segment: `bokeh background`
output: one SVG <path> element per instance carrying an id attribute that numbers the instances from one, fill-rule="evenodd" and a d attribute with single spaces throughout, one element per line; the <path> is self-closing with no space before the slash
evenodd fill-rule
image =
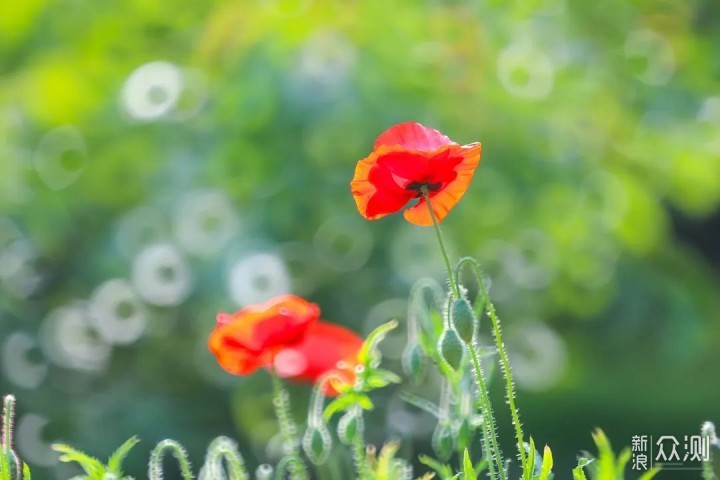
<path id="1" fill-rule="evenodd" d="M 395 122 L 415 120 L 439 129 L 460 143 L 483 141 L 483 160 L 466 196 L 443 223 L 454 256 L 473 255 L 484 263 L 505 328 L 519 386 L 518 400 L 527 433 L 554 449 L 558 478 L 566 478 L 580 450 L 594 450 L 590 430 L 602 426 L 615 446 L 629 445 L 632 435 L 693 435 L 704 419 L 720 420 L 720 276 L 720 5 L 712 0 L 504 1 L 319 0 L 161 1 L 29 0 L 3 3 L 0 12 L 0 392 L 14 392 L 19 400 L 17 447 L 40 479 L 68 479 L 76 470 L 58 463 L 48 444 L 62 439 L 103 458 L 133 433 L 144 440 L 128 460 L 128 472 L 143 479 L 149 447 L 169 436 L 185 444 L 198 465 L 208 442 L 220 433 L 237 438 L 250 466 L 276 459 L 269 381 L 263 372 L 249 378 L 232 377 L 218 368 L 205 345 L 216 315 L 291 290 L 321 304 L 325 318 L 364 334 L 389 318 L 405 319 L 408 288 L 423 275 L 442 281 L 443 271 L 432 230 L 406 224 L 400 215 L 368 223 L 358 215 L 348 187 L 357 160 L 368 154 L 377 135 Z M 406 459 L 427 451 L 434 419 L 399 400 L 402 386 L 379 393 L 367 436 L 373 443 L 401 437 Z M 384 346 L 386 366 L 398 372 L 404 322 Z M 322 478 L 351 478 L 339 450 Z M 297 416 L 301 421 L 310 388 L 292 386 Z M 412 391 L 434 401 L 438 394 L 437 376 Z M 499 413 L 505 451 L 513 449 L 509 418 Z M 500 411 L 502 390 L 497 381 L 493 393 Z M 698 478 L 695 472 L 658 478 Z"/>

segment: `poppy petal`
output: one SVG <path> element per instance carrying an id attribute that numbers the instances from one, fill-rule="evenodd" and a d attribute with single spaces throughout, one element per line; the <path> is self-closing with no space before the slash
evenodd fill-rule
<path id="1" fill-rule="evenodd" d="M 376 149 L 383 145 L 390 146 L 398 145 L 410 150 L 431 151 L 449 145 L 458 145 L 437 130 L 427 127 L 415 122 L 405 122 L 394 126 L 382 133 L 376 140 L 375 145 Z"/>
<path id="2" fill-rule="evenodd" d="M 413 193 L 404 189 L 399 182 L 406 182 L 403 178 L 394 177 L 391 171 L 378 165 L 378 159 L 392 152 L 389 147 L 381 147 L 366 158 L 358 162 L 353 180 L 351 182 L 351 190 L 359 212 L 367 219 L 374 220 L 402 209 L 413 196 Z"/>
<path id="3" fill-rule="evenodd" d="M 258 351 L 278 345 L 283 346 L 294 342 L 302 335 L 309 324 L 317 320 L 320 314 L 318 306 L 294 295 L 282 295 L 272 299 L 264 304 L 245 308 L 235 315 L 233 323 L 227 326 L 227 333 L 232 335 L 235 339 L 249 349 Z"/>
<path id="4" fill-rule="evenodd" d="M 280 375 L 293 380 L 315 383 L 326 374 L 332 372 L 343 378 L 344 382 L 350 384 L 354 383 L 354 369 L 358 362 L 357 357 L 363 343 L 363 339 L 350 330 L 338 325 L 322 321 L 318 321 L 308 328 L 303 340 L 292 347 L 280 351 L 275 358 L 274 363 L 275 370 Z M 337 395 L 337 389 L 329 381 L 325 386 L 325 393 L 331 395 Z"/>
<path id="5" fill-rule="evenodd" d="M 239 348 L 229 348 L 223 336 L 212 334 L 209 343 L 209 348 L 216 357 L 219 365 L 228 372 L 235 375 L 249 375 L 253 373 L 262 366 L 266 364 L 267 360 L 264 355 L 258 355 L 245 349 Z"/>
<path id="6" fill-rule="evenodd" d="M 460 159 L 455 167 L 456 177 L 441 189 L 429 195 L 434 213 L 439 223 L 443 220 L 447 214 L 459 201 L 465 193 L 480 161 L 481 151 L 481 143 L 474 143 L 454 148 L 450 158 Z M 433 223 L 424 198 L 421 198 L 419 202 L 414 206 L 405 210 L 404 217 L 408 222 L 422 226 L 431 226 Z"/>
<path id="7" fill-rule="evenodd" d="M 393 184 L 404 190 L 408 184 L 415 182 L 422 182 L 432 176 L 431 161 L 436 152 L 427 152 L 396 150 L 391 150 L 377 156 L 377 167 L 372 170 L 370 177 L 371 181 L 374 181 L 372 173 L 379 171 L 387 172 L 383 177 L 387 176 Z"/>
<path id="8" fill-rule="evenodd" d="M 232 315 L 219 313 L 217 324 L 209 339 L 209 347 L 222 367 L 231 373 L 247 375 L 264 365 L 281 349 L 299 343 L 308 327 L 318 320 L 320 313 L 318 306 L 294 295 L 281 295 L 264 304 L 247 307 Z"/>

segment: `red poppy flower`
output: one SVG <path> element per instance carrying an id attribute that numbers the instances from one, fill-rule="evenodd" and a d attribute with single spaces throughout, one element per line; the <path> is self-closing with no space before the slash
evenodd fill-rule
<path id="1" fill-rule="evenodd" d="M 442 220 L 464 194 L 480 161 L 481 143 L 459 145 L 438 131 L 413 122 L 397 124 L 382 133 L 375 142 L 374 151 L 367 157 L 358 162 L 351 185 L 351 190 L 361 215 L 371 221 L 399 211 L 410 201 L 417 198 L 419 202 L 404 212 L 405 219 L 411 223 L 424 226 L 433 225 L 422 191 L 426 190 L 431 200 L 431 204 L 438 221 Z"/>
<path id="2" fill-rule="evenodd" d="M 280 376 L 294 380 L 302 381 L 314 384 L 324 375 L 331 372 L 335 373 L 338 378 L 324 384 L 325 394 L 333 396 L 338 394 L 336 389 L 337 381 L 351 385 L 355 378 L 355 368 L 358 363 L 357 357 L 363 343 L 363 339 L 353 332 L 339 325 L 318 321 L 309 326 L 302 341 L 295 345 L 279 352 L 275 357 L 274 366 L 276 373 Z"/>
<path id="3" fill-rule="evenodd" d="M 283 295 L 273 299 L 262 305 L 256 305 L 245 308 L 232 315 L 224 313 L 218 314 L 216 326 L 209 339 L 209 348 L 215 355 L 220 365 L 230 373 L 240 375 L 249 375 L 261 367 L 271 364 L 273 358 L 280 350 L 294 345 L 301 341 L 309 328 L 318 320 L 320 313 L 318 306 L 294 295 Z"/>

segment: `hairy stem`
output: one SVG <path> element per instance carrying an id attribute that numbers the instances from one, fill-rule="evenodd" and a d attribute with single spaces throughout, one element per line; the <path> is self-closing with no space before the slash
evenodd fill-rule
<path id="1" fill-rule="evenodd" d="M 159 442 L 151 453 L 148 471 L 148 476 L 150 480 L 161 480 L 163 477 L 163 456 L 166 451 L 170 451 L 177 460 L 180 465 L 182 480 L 192 480 L 194 477 L 186 451 L 178 442 L 169 439 Z"/>
<path id="2" fill-rule="evenodd" d="M 232 480 L 248 480 L 249 476 L 246 469 L 244 459 L 238 450 L 235 442 L 227 437 L 218 437 L 209 446 L 204 467 L 207 478 L 211 479 L 220 478 L 228 478 Z M 223 464 L 223 459 L 227 465 L 227 470 Z"/>
<path id="3" fill-rule="evenodd" d="M 490 478 L 496 479 L 494 464 L 497 465 L 500 479 L 505 480 L 505 471 L 502 457 L 498 444 L 494 419 L 490 400 L 484 378 L 484 373 L 478 357 L 475 345 L 471 344 L 469 347 L 471 353 L 474 370 L 480 394 L 480 404 L 482 415 L 482 425 L 484 433 L 483 438 L 483 449 L 487 459 Z"/>
<path id="4" fill-rule="evenodd" d="M 308 480 L 308 474 L 305 466 L 300 456 L 299 445 L 297 438 L 297 429 L 294 422 L 291 417 L 289 406 L 289 395 L 283 386 L 281 381 L 274 372 L 271 372 L 274 396 L 273 402 L 281 433 L 283 440 L 285 452 L 289 458 L 289 466 L 290 475 L 292 480 Z"/>
<path id="5" fill-rule="evenodd" d="M 356 432 L 354 436 L 352 444 L 354 461 L 356 466 L 357 475 L 358 480 L 366 480 L 368 476 L 367 472 L 366 449 L 364 437 L 364 422 L 361 410 L 360 412 L 356 412 Z"/>
<path id="6" fill-rule="evenodd" d="M 2 427 L 2 434 L 0 440 L 2 447 L 2 452 L 7 453 L 12 450 L 13 430 L 15 403 L 15 399 L 13 395 L 8 395 L 3 398 Z"/>
<path id="7" fill-rule="evenodd" d="M 490 442 L 492 446 L 492 455 L 497 466 L 501 480 L 505 480 L 505 472 L 503 463 L 498 444 L 497 433 L 495 429 L 490 401 L 485 382 L 474 344 L 471 341 L 469 347 L 473 359 L 475 378 L 481 393 L 481 408 L 483 411 L 483 422 L 486 435 L 490 437 Z M 431 200 L 426 189 L 423 189 L 422 193 L 428 208 L 429 212 L 444 261 L 447 271 L 452 295 L 456 299 L 460 299 L 460 293 L 458 288 L 459 280 L 453 273 L 441 231 L 431 203 Z M 525 467 L 524 451 L 522 459 L 523 471 Z M 488 466 L 492 470 L 492 461 L 488 460 Z M 495 477 L 491 470 L 491 478 Z M 451 304 L 450 299 L 448 299 L 448 304 Z"/>
<path id="8" fill-rule="evenodd" d="M 499 318 L 491 301 L 484 282 L 483 273 L 478 262 L 474 259 L 470 257 L 465 257 L 458 262 L 456 269 L 456 281 L 459 280 L 460 273 L 462 268 L 465 264 L 471 264 L 477 280 L 484 305 L 491 320 L 493 327 L 493 335 L 498 352 L 499 352 L 500 360 L 506 383 L 506 396 L 508 405 L 511 412 L 513 423 L 515 430 L 518 451 L 523 471 L 523 479 L 530 479 L 531 473 L 527 467 L 527 458 L 524 446 L 524 437 L 520 421 L 519 412 L 515 404 L 515 389 L 507 352 L 502 337 L 502 333 Z"/>

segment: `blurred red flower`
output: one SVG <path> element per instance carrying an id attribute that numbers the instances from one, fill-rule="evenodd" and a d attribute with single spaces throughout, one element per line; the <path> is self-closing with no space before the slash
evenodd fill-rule
<path id="1" fill-rule="evenodd" d="M 433 210 L 438 220 L 442 220 L 464 194 L 480 161 L 481 144 L 477 142 L 461 146 L 438 131 L 413 122 L 408 122 L 393 126 L 377 137 L 372 154 L 358 162 L 351 185 L 351 190 L 360 214 L 371 221 L 399 211 L 411 200 L 419 198 L 418 203 L 404 211 L 404 218 L 411 223 L 424 226 L 432 225 L 432 220 L 422 193 L 424 188 L 428 193 Z"/>
<path id="2" fill-rule="evenodd" d="M 295 345 L 303 339 L 308 328 L 318 320 L 320 313 L 319 306 L 294 295 L 283 295 L 270 300 L 266 304 L 249 306 L 234 314 L 218 313 L 216 326 L 209 338 L 209 347 L 222 367 L 230 373 L 238 375 L 248 375 L 260 368 L 271 364 L 273 357 L 284 348 Z"/>
<path id="3" fill-rule="evenodd" d="M 319 320 L 320 310 L 318 306 L 294 295 L 281 295 L 264 304 L 247 307 L 232 315 L 225 313 L 218 314 L 216 326 L 209 338 L 209 347 L 221 366 L 230 373 L 238 375 L 248 375 L 263 367 L 271 370 L 280 377 L 314 384 L 325 374 L 334 372 L 333 381 L 324 383 L 325 394 L 338 395 L 335 387 L 343 383 L 350 385 L 354 382 L 358 354 L 363 343 L 363 339 L 351 331 L 341 326 Z"/>
<path id="4" fill-rule="evenodd" d="M 327 395 L 334 396 L 338 394 L 336 387 L 340 384 L 353 385 L 355 378 L 355 369 L 358 364 L 358 354 L 363 344 L 363 339 L 353 332 L 339 325 L 322 321 L 318 321 L 309 326 L 302 340 L 294 346 L 284 349 L 277 354 L 274 361 L 274 368 L 277 375 L 293 380 L 302 381 L 314 384 L 323 376 L 331 372 L 335 374 L 330 381 L 324 383 L 324 390 Z"/>

